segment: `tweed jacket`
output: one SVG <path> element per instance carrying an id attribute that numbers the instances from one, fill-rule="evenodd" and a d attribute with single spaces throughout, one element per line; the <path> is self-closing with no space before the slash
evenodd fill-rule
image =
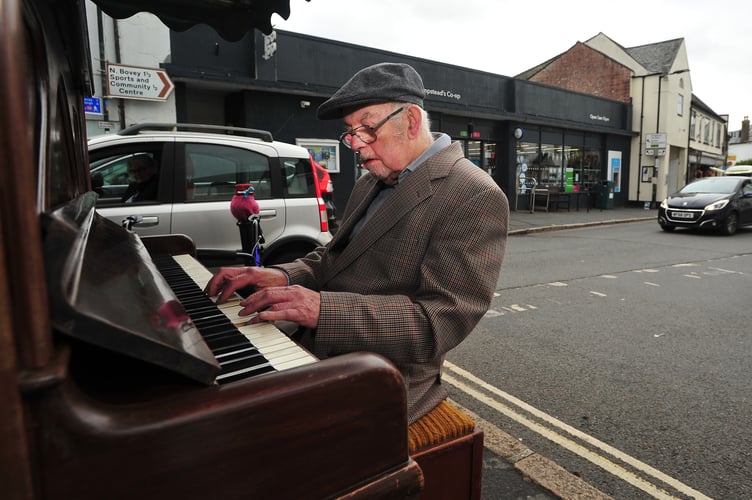
<path id="1" fill-rule="evenodd" d="M 507 197 L 489 175 L 465 158 L 459 143 L 454 143 L 428 158 L 401 182 L 351 241 L 346 243 L 351 229 L 364 213 L 378 191 L 377 180 L 368 173 L 357 181 L 344 212 L 339 230 L 327 246 L 318 248 L 303 258 L 280 266 L 289 274 L 291 282 L 320 292 L 321 304 L 319 320 L 311 351 L 321 359 L 350 352 L 369 351 L 383 355 L 394 363 L 403 375 L 407 390 L 409 422 L 413 422 L 435 407 L 447 394 L 441 383 L 441 369 L 446 353 L 466 338 L 487 310 L 496 287 L 506 246 L 509 212 Z"/>

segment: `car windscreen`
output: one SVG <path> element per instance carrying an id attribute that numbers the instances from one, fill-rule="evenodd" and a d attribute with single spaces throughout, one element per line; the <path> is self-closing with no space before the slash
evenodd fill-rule
<path id="1" fill-rule="evenodd" d="M 680 190 L 681 193 L 731 193 L 735 191 L 739 183 L 738 178 L 728 177 L 710 177 L 690 183 Z"/>

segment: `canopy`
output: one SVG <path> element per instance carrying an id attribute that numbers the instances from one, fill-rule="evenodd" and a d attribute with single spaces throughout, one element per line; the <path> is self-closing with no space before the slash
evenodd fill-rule
<path id="1" fill-rule="evenodd" d="M 274 12 L 286 20 L 290 14 L 289 0 L 92 0 L 109 16 L 120 19 L 129 17 L 140 12 L 149 12 L 157 16 L 167 26 L 176 31 L 184 31 L 197 24 L 207 24 L 213 27 L 222 38 L 235 42 L 254 29 L 258 29 L 267 35 L 272 32 L 271 16 Z"/>

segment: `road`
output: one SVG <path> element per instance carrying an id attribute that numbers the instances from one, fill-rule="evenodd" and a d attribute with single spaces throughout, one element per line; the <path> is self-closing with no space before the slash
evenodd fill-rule
<path id="1" fill-rule="evenodd" d="M 743 230 L 733 237 L 683 232 L 663 233 L 653 221 L 540 233 L 510 238 L 496 297 L 489 311 L 470 337 L 448 356 L 448 384 L 453 399 L 608 495 L 618 498 L 752 498 L 752 380 L 752 230 Z"/>

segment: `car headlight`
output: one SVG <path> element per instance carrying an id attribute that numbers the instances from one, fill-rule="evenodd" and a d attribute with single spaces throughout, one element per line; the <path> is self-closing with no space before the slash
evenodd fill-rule
<path id="1" fill-rule="evenodd" d="M 661 208 L 666 209 L 668 208 L 668 198 L 667 198 L 663 200 L 660 205 Z"/>
<path id="2" fill-rule="evenodd" d="M 723 209 L 728 203 L 730 199 L 723 199 L 710 204 L 705 207 L 705 210 L 710 211 Z"/>

